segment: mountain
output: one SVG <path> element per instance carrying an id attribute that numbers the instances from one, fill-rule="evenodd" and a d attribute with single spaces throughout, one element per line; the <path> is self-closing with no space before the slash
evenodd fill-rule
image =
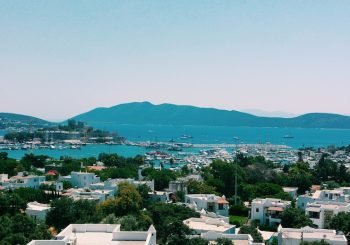
<path id="1" fill-rule="evenodd" d="M 51 123 L 42 119 L 30 116 L 20 114 L 8 113 L 1 113 L 0 111 L 0 120 L 17 121 L 22 123 L 31 124 L 42 125 L 49 124 Z"/>
<path id="2" fill-rule="evenodd" d="M 296 117 L 297 115 L 292 113 L 279 111 L 265 111 L 257 109 L 246 109 L 241 111 L 243 112 L 257 116 L 262 117 L 276 117 L 289 118 Z"/>
<path id="3" fill-rule="evenodd" d="M 237 111 L 233 111 L 210 108 L 201 108 L 192 106 L 188 106 L 168 104 L 155 105 L 148 102 L 136 102 L 117 105 L 109 108 L 97 108 L 91 111 L 78 115 L 73 119 L 86 122 L 90 125 L 125 124 L 135 124 L 139 125 L 148 124 L 171 125 L 188 125 L 223 126 L 239 126 L 262 127 L 291 127 L 314 128 L 335 128 L 350 129 L 350 117 L 336 114 L 318 113 L 312 113 L 290 118 L 268 117 L 261 117 Z"/>

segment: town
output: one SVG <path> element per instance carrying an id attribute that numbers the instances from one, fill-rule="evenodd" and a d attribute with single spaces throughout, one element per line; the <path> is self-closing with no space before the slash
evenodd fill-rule
<path id="1" fill-rule="evenodd" d="M 6 152 L 0 153 L 0 224 L 1 228 L 0 239 L 7 244 L 29 244 L 33 245 L 60 244 L 94 244 L 98 241 L 102 244 L 245 244 L 347 244 L 350 230 L 350 175 L 349 171 L 350 147 L 330 147 L 322 149 L 301 149 L 294 153 L 274 147 L 281 154 L 278 159 L 288 156 L 288 164 L 276 161 L 278 154 L 271 155 L 264 151 L 242 145 L 237 147 L 232 155 L 223 150 L 203 151 L 194 158 L 203 159 L 203 155 L 207 156 L 203 164 L 193 163 L 194 156 L 183 158 L 183 163 L 176 168 L 164 168 L 165 156 L 148 154 L 131 158 L 127 158 L 114 154 L 101 154 L 97 157 L 77 159 L 62 157 L 58 160 L 42 155 L 38 156 L 28 153 L 21 160 L 10 159 Z M 27 227 L 20 228 L 24 221 Z M 162 163 L 156 166 L 157 161 Z"/>

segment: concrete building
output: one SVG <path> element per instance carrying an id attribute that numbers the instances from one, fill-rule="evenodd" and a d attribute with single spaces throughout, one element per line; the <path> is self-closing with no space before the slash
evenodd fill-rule
<path id="1" fill-rule="evenodd" d="M 187 194 L 187 189 L 186 184 L 185 182 L 180 180 L 175 180 L 177 181 L 170 181 L 169 184 L 169 189 L 168 187 L 169 192 L 175 193 L 179 191 L 179 192 L 183 192 L 183 193 Z"/>
<path id="2" fill-rule="evenodd" d="M 172 195 L 175 195 L 171 192 L 159 191 L 153 191 L 155 192 L 150 192 L 148 193 L 149 197 L 149 199 L 155 202 L 158 202 L 167 203 L 172 201 Z"/>
<path id="3" fill-rule="evenodd" d="M 7 174 L 3 174 L 1 175 L 0 186 L 2 186 L 6 189 L 10 189 L 27 188 L 39 189 L 40 185 L 44 182 L 45 182 L 45 176 L 41 176 L 27 175 L 24 173 L 20 172 L 17 176 L 14 176 L 10 178 L 9 179 Z"/>
<path id="4" fill-rule="evenodd" d="M 85 200 L 101 202 L 106 200 L 109 198 L 113 198 L 115 192 L 112 190 L 92 190 L 85 188 L 72 188 L 67 190 L 61 195 L 64 196 L 69 197 L 76 201 L 81 200 Z"/>
<path id="5" fill-rule="evenodd" d="M 313 203 L 308 203 L 305 210 L 306 214 L 309 216 L 313 223 L 316 228 L 323 228 L 327 227 L 333 216 L 341 212 L 350 212 L 350 203 L 332 202 L 322 202 L 318 201 Z"/>
<path id="6" fill-rule="evenodd" d="M 253 238 L 248 234 L 229 234 L 217 232 L 210 231 L 210 232 L 203 233 L 200 235 L 193 235 L 189 237 L 200 237 L 207 240 L 211 242 L 210 244 L 215 244 L 215 241 L 219 238 L 225 238 L 229 239 L 236 245 L 264 245 L 264 243 L 254 243 Z"/>
<path id="7" fill-rule="evenodd" d="M 250 214 L 251 216 L 251 220 L 255 220 L 261 224 L 273 225 L 278 226 L 281 222 L 280 215 L 286 208 L 290 207 L 291 203 L 290 201 L 284 201 L 280 199 L 268 198 L 264 199 L 254 199 L 251 204 L 251 210 Z"/>
<path id="8" fill-rule="evenodd" d="M 68 181 L 74 186 L 72 187 L 81 188 L 89 188 L 91 184 L 99 183 L 100 181 L 100 177 L 96 176 L 94 173 L 82 172 L 71 172 L 71 175 L 67 176 L 60 177 L 59 181 Z"/>
<path id="9" fill-rule="evenodd" d="M 103 182 L 101 182 L 95 183 L 90 185 L 89 188 L 95 190 L 113 190 L 116 194 L 118 191 L 118 185 L 124 182 L 128 183 L 137 187 L 141 185 L 146 185 L 152 190 L 150 191 L 154 191 L 154 180 L 150 181 L 138 181 L 130 178 L 128 179 L 109 179 Z"/>
<path id="10" fill-rule="evenodd" d="M 328 201 L 337 202 L 350 203 L 350 187 L 343 187 L 338 189 L 330 190 L 317 190 L 313 193 L 307 193 L 304 195 L 300 195 L 297 200 L 297 207 L 300 209 L 305 210 L 305 207 L 306 209 L 308 203 L 313 203 L 319 201 Z"/>
<path id="11" fill-rule="evenodd" d="M 43 204 L 36 202 L 29 202 L 28 204 L 27 202 L 27 207 L 25 211 L 25 213 L 29 216 L 30 216 L 36 220 L 41 220 L 45 221 L 47 213 L 49 212 L 51 208 L 49 204 Z"/>
<path id="12" fill-rule="evenodd" d="M 297 190 L 298 192 L 298 188 L 296 187 L 283 187 L 283 191 L 286 193 L 287 193 L 294 199 L 296 199 L 298 197 Z"/>
<path id="13" fill-rule="evenodd" d="M 298 245 L 304 242 L 308 242 L 319 241 L 323 240 L 328 243 L 334 245 L 347 245 L 347 238 L 343 235 L 338 235 L 335 230 L 317 229 L 309 227 L 304 227 L 299 229 L 289 228 L 283 228 L 279 225 L 278 232 L 278 245 Z"/>
<path id="14" fill-rule="evenodd" d="M 52 240 L 34 240 L 26 245 L 108 245 L 156 245 L 156 229 L 152 226 L 146 231 L 120 231 L 120 224 L 72 224 L 67 227 Z"/>
<path id="15" fill-rule="evenodd" d="M 207 216 L 201 215 L 201 217 L 199 218 L 191 218 L 183 221 L 183 223 L 196 233 L 194 234 L 200 234 L 205 233 L 210 231 L 219 233 L 234 234 L 235 234 L 235 230 L 236 226 L 232 225 L 231 225 L 221 218 L 212 218 Z"/>
<path id="16" fill-rule="evenodd" d="M 212 194 L 187 194 L 189 195 L 185 195 L 185 203 L 189 204 L 189 206 L 198 211 L 204 209 L 204 210 L 209 212 L 213 212 L 219 215 L 226 216 L 230 215 L 229 214 L 229 203 L 226 199 L 225 196 L 220 197 Z"/>

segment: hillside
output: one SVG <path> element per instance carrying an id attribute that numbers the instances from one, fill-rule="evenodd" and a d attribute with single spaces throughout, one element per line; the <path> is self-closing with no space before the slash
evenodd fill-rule
<path id="1" fill-rule="evenodd" d="M 100 124 L 138 124 L 136 125 L 149 124 L 176 125 L 195 125 L 218 126 L 239 126 L 262 127 L 290 127 L 313 128 L 350 128 L 350 117 L 335 114 L 317 113 L 311 113 L 292 118 L 283 118 L 261 117 L 256 116 L 246 113 L 235 111 L 222 110 L 211 108 L 202 108 L 191 106 L 187 106 L 168 104 L 155 105 L 148 102 L 136 102 L 132 103 L 122 104 L 107 108 L 97 108 L 91 111 L 78 115 L 73 119 L 86 122 L 91 125 L 96 123 Z"/>

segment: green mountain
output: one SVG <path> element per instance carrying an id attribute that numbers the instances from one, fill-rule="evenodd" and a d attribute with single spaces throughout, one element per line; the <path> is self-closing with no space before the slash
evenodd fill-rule
<path id="1" fill-rule="evenodd" d="M 140 125 L 145 124 L 172 125 L 188 125 L 223 126 L 239 126 L 262 127 L 290 127 L 313 128 L 335 128 L 350 129 L 350 117 L 335 114 L 317 113 L 312 113 L 292 118 L 283 118 L 261 117 L 255 116 L 250 114 L 237 111 L 222 110 L 211 108 L 202 108 L 191 106 L 187 106 L 168 104 L 155 105 L 148 102 L 136 102 L 132 103 L 122 104 L 107 108 L 97 108 L 91 111 L 78 115 L 73 119 L 86 122 L 90 125 L 99 124 L 97 125 L 110 124 L 136 124 Z"/>
<path id="2" fill-rule="evenodd" d="M 43 125 L 49 124 L 51 123 L 42 119 L 30 116 L 20 114 L 8 113 L 1 113 L 0 111 L 0 120 L 5 121 L 16 121 L 22 123 L 28 124 Z"/>

